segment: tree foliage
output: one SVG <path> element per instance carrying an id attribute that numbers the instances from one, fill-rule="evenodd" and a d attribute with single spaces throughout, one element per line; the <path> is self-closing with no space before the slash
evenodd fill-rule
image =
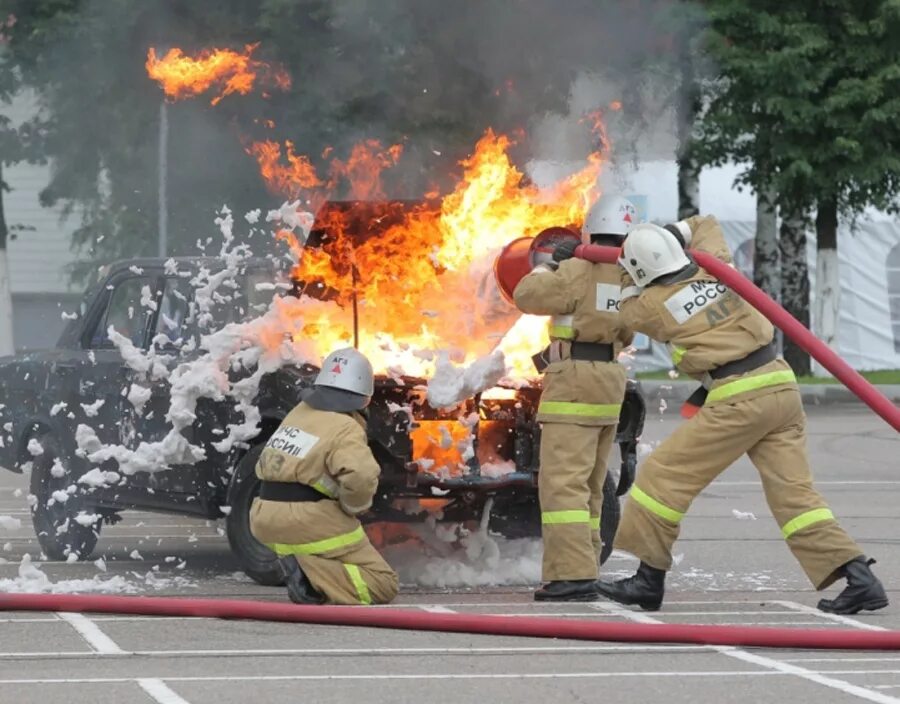
<path id="1" fill-rule="evenodd" d="M 834 248 L 838 212 L 853 215 L 870 206 L 896 211 L 900 177 L 900 2 L 893 0 L 708 0 L 710 27 L 706 37 L 708 50 L 718 64 L 719 77 L 707 86 L 705 109 L 699 125 L 697 156 L 705 164 L 719 164 L 732 159 L 745 165 L 738 180 L 758 193 L 772 193 L 784 219 L 793 227 L 817 210 L 819 245 Z M 792 232 L 790 246 L 783 249 L 782 301 L 796 317 L 808 320 L 809 286 L 806 273 L 805 248 Z M 789 351 L 802 371 L 809 367 L 808 356 Z"/>

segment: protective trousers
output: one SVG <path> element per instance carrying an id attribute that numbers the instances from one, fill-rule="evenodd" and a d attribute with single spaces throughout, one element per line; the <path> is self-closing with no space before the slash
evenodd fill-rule
<path id="1" fill-rule="evenodd" d="M 658 569 L 669 570 L 672 564 L 671 549 L 679 533 L 680 523 L 694 498 L 715 478 L 746 452 L 759 473 L 767 502 L 788 546 L 816 589 L 824 589 L 839 577 L 835 571 L 847 562 L 863 554 L 861 549 L 841 528 L 823 498 L 813 486 L 805 444 L 805 415 L 797 388 L 787 388 L 749 399 L 703 407 L 692 419 L 684 423 L 654 451 L 639 470 L 625 507 L 614 545 Z"/>
<path id="2" fill-rule="evenodd" d="M 389 603 L 397 594 L 399 589 L 398 576 L 369 541 L 359 521 L 343 512 L 337 502 L 329 500 L 297 503 L 264 501 L 256 499 L 251 509 L 251 528 L 255 537 L 281 556 L 294 555 L 313 587 L 326 596 L 327 603 L 348 605 Z"/>
<path id="3" fill-rule="evenodd" d="M 607 470 L 607 462 L 616 432 L 616 425 L 592 426 L 553 422 L 544 422 L 542 430 L 540 452 L 539 493 L 542 521 L 543 555 L 542 577 L 544 581 L 597 579 L 601 542 L 599 530 L 603 487 Z"/>

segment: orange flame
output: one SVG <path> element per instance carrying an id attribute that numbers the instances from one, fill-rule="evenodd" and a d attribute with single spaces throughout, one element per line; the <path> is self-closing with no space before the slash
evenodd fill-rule
<path id="1" fill-rule="evenodd" d="M 492 279 L 492 262 L 499 249 L 514 238 L 534 234 L 551 225 L 580 225 L 585 211 L 598 196 L 597 181 L 603 160 L 599 152 L 590 155 L 585 166 L 544 191 L 529 182 L 509 159 L 510 138 L 488 129 L 477 144 L 473 154 L 462 162 L 463 174 L 455 189 L 441 200 L 412 204 L 383 200 L 382 172 L 396 163 L 402 153 L 398 145 L 386 149 L 372 139 L 356 145 L 346 160 L 332 159 L 327 180 L 320 178 L 308 159 L 295 155 L 291 143 L 285 144 L 285 164 L 275 143 L 255 143 L 250 147 L 270 188 L 319 206 L 341 188 L 354 199 L 375 201 L 353 207 L 326 207 L 318 210 L 316 228 L 326 233 L 321 246 L 306 247 L 283 231 L 277 237 L 288 240 L 299 259 L 292 275 L 299 281 L 315 283 L 311 295 L 323 300 L 311 301 L 306 311 L 304 333 L 323 355 L 352 339 L 352 299 L 357 297 L 360 326 L 360 346 L 380 372 L 428 376 L 432 365 L 431 349 L 457 350 L 461 361 L 469 362 L 499 346 L 516 377 L 534 377 L 530 356 L 546 343 L 546 318 L 522 316 L 499 298 Z"/>
<path id="2" fill-rule="evenodd" d="M 180 48 L 170 49 L 162 58 L 158 58 L 154 48 L 150 48 L 145 66 L 150 78 L 158 82 L 168 98 L 174 100 L 201 95 L 215 86 L 221 91 L 210 102 L 214 106 L 231 93 L 248 94 L 253 88 L 259 75 L 263 75 L 283 91 L 290 87 L 290 78 L 286 72 L 275 69 L 251 56 L 258 44 L 246 45 L 242 54 L 228 49 L 216 49 L 202 50 L 196 58 L 188 57 Z"/>

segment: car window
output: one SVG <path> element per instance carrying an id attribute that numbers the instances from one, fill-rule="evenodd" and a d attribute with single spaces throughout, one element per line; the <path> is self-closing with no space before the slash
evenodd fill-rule
<path id="1" fill-rule="evenodd" d="M 135 277 L 124 280 L 115 287 L 104 315 L 94 332 L 91 346 L 97 348 L 106 348 L 114 346 L 108 337 L 107 329 L 111 326 L 139 348 L 146 348 L 146 333 L 152 311 L 150 306 L 142 304 L 145 290 L 152 293 L 155 282 L 152 277 Z"/>
<path id="2" fill-rule="evenodd" d="M 170 277 L 165 280 L 161 299 L 159 315 L 157 319 L 155 335 L 163 334 L 171 343 L 184 342 L 197 332 L 190 326 L 185 322 L 189 316 L 190 304 L 193 294 L 193 288 L 187 279 Z"/>

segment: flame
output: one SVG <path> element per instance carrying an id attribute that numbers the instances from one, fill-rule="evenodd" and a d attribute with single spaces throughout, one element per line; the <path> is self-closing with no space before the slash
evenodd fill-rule
<path id="1" fill-rule="evenodd" d="M 325 177 L 319 176 L 309 159 L 295 154 L 292 143 L 255 142 L 249 148 L 271 190 L 306 200 L 315 210 L 336 192 L 348 193 L 352 199 L 375 200 L 355 208 L 326 207 L 318 211 L 316 227 L 327 233 L 321 247 L 306 246 L 286 230 L 276 235 L 288 242 L 298 261 L 292 276 L 313 286 L 305 291 L 320 300 L 310 300 L 302 333 L 314 342 L 323 356 L 336 347 L 352 343 L 352 309 L 356 298 L 360 331 L 360 347 L 380 372 L 396 375 L 431 376 L 434 349 L 450 349 L 465 364 L 499 346 L 514 378 L 535 377 L 531 356 L 547 343 L 546 318 L 522 315 L 501 300 L 493 282 L 492 265 L 498 250 L 511 240 L 556 225 L 579 226 L 586 211 L 599 194 L 596 184 L 603 161 L 600 151 L 590 155 L 584 167 L 545 190 L 529 183 L 508 157 L 512 139 L 488 129 L 479 140 L 472 155 L 461 162 L 463 174 L 456 187 L 442 199 L 414 204 L 383 200 L 382 173 L 398 162 L 403 150 L 398 144 L 387 148 L 373 139 L 355 145 L 345 160 L 333 157 Z"/>
<path id="2" fill-rule="evenodd" d="M 608 145 L 601 109 L 583 118 L 599 137 L 599 149 L 588 156 L 583 167 L 549 187 L 540 190 L 512 163 L 508 152 L 522 132 L 505 135 L 486 130 L 469 157 L 460 162 L 462 174 L 452 191 L 442 197 L 433 189 L 415 203 L 386 200 L 385 174 L 402 159 L 403 145 L 383 145 L 373 138 L 359 142 L 345 155 L 327 146 L 316 159 L 297 152 L 294 142 L 249 141 L 244 148 L 255 159 L 270 191 L 297 201 L 299 210 L 315 212 L 315 229 L 309 237 L 285 226 L 275 236 L 287 243 L 297 262 L 292 274 L 310 297 L 299 314 L 297 306 L 274 305 L 282 327 L 296 339 L 311 340 L 322 357 L 337 347 L 354 343 L 354 309 L 359 323 L 359 345 L 378 371 L 395 377 L 432 375 L 436 350 L 450 350 L 455 362 L 468 363 L 498 348 L 503 351 L 512 378 L 527 379 L 536 376 L 530 357 L 547 343 L 546 318 L 521 315 L 498 296 L 491 268 L 498 251 L 513 238 L 534 235 L 548 226 L 580 226 L 585 212 L 599 195 L 597 183 Z M 153 48 L 149 49 L 146 70 L 172 100 L 218 91 L 211 104 L 232 93 L 247 94 L 263 79 L 283 89 L 290 87 L 289 75 L 251 57 L 258 44 L 250 44 L 242 52 L 210 48 L 191 58 L 175 47 L 159 59 Z M 274 350 L 284 343 L 282 331 L 265 337 L 262 344 Z M 366 202 L 349 208 L 334 202 L 337 197 Z M 509 93 L 516 88 L 508 80 L 502 88 Z"/>
<path id="3" fill-rule="evenodd" d="M 282 70 L 273 69 L 266 63 L 253 59 L 252 54 L 259 44 L 245 45 L 243 53 L 227 49 L 209 49 L 201 51 L 196 57 L 187 56 L 180 48 L 170 49 L 162 58 L 158 58 L 154 47 L 149 49 L 145 67 L 150 78 L 158 82 L 168 98 L 174 100 L 201 95 L 215 86 L 221 92 L 210 101 L 215 106 L 226 96 L 235 93 L 246 95 L 252 90 L 259 76 L 263 75 L 283 91 L 290 87 L 290 77 Z"/>

